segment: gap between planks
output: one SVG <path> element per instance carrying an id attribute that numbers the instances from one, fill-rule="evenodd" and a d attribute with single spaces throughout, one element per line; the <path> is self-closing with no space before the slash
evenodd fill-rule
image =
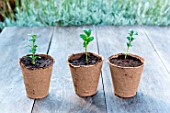
<path id="1" fill-rule="evenodd" d="M 50 35 L 50 40 L 47 50 L 46 54 L 48 55 L 51 45 L 53 37 L 54 31 L 56 27 L 53 27 L 51 37 Z M 32 106 L 31 113 L 33 113 L 33 111 L 36 99 L 35 98 Z"/>
<path id="2" fill-rule="evenodd" d="M 151 40 L 149 36 L 145 30 L 145 28 L 142 28 L 143 31 L 150 43 L 156 53 L 160 59 L 165 69 L 170 76 L 170 73 L 167 68 L 161 56 L 157 50 L 154 44 Z"/>
<path id="3" fill-rule="evenodd" d="M 33 105 L 31 111 L 31 113 L 33 113 L 33 111 L 36 99 L 34 99 Z"/>
<path id="4" fill-rule="evenodd" d="M 99 47 L 98 38 L 96 30 L 96 25 L 93 25 L 94 31 L 94 32 L 96 39 L 97 51 L 100 56 L 100 51 Z M 101 69 L 101 76 L 103 89 L 104 95 L 104 101 L 106 106 L 106 110 L 108 113 L 107 109 L 107 106 L 106 97 L 104 84 L 102 71 Z"/>
<path id="5" fill-rule="evenodd" d="M 53 34 L 56 27 L 53 27 L 53 29 L 50 39 L 49 45 L 47 51 L 47 55 L 48 55 L 51 45 L 53 37 Z"/>

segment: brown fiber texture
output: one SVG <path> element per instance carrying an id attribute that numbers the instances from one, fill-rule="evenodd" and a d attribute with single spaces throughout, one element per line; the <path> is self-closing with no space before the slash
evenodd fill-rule
<path id="1" fill-rule="evenodd" d="M 127 98 L 132 97 L 136 95 L 137 90 L 140 80 L 144 65 L 144 60 L 143 58 L 136 55 L 131 54 L 127 54 L 138 59 L 142 62 L 142 65 L 135 67 L 123 67 L 115 65 L 111 63 L 110 64 L 110 59 L 115 58 L 119 57 L 117 56 L 124 54 L 122 53 L 119 54 L 117 54 L 112 56 L 108 58 L 108 61 L 110 68 L 112 79 L 114 90 L 115 95 L 119 96 L 120 97 Z"/>
<path id="2" fill-rule="evenodd" d="M 76 94 L 79 96 L 84 97 L 95 95 L 97 91 L 97 88 L 100 76 L 102 66 L 104 59 L 103 57 L 93 53 L 90 54 L 94 54 L 93 55 L 98 57 L 101 58 L 101 62 L 97 62 L 96 64 L 92 65 L 85 65 L 75 66 L 70 63 L 69 64 L 69 60 L 81 57 L 81 56 L 86 53 L 80 53 L 72 55 L 68 58 L 68 63 L 71 71 L 73 82 Z"/>
<path id="3" fill-rule="evenodd" d="M 21 63 L 21 61 L 22 57 L 19 62 L 19 63 L 21 67 L 24 80 L 24 82 L 26 90 L 27 96 L 30 98 L 40 99 L 46 97 L 48 94 L 50 83 L 51 76 L 52 72 L 53 64 L 54 64 L 54 60 L 51 56 L 43 54 L 38 54 L 39 56 L 43 56 L 49 58 L 53 61 L 53 63 L 47 67 L 43 68 L 33 69 L 29 69 L 24 66 L 25 65 Z"/>

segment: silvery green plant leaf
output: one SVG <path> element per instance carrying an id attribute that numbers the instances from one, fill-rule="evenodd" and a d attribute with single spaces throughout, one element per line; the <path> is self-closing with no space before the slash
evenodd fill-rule
<path id="1" fill-rule="evenodd" d="M 5 18 L 4 22 L 0 22 L 0 27 L 1 29 L 6 26 L 54 26 L 59 25 L 57 26 L 78 25 L 89 25 L 93 24 L 98 25 L 159 25 L 166 26 L 170 25 L 170 12 L 170 4 L 169 0 L 114 0 L 21 0 L 21 6 L 16 3 L 15 13 L 14 14 L 6 13 L 2 10 L 0 10 L 0 13 L 3 14 L 4 20 Z M 10 15 L 14 15 L 15 20 L 9 16 Z"/>

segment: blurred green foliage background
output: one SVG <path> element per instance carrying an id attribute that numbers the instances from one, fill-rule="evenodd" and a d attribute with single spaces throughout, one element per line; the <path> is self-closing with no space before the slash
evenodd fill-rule
<path id="1" fill-rule="evenodd" d="M 0 12 L 3 16 L 5 21 L 1 22 L 0 23 L 0 27 L 1 29 L 6 26 L 54 26 L 59 25 L 57 26 L 78 25 L 89 25 L 93 24 L 100 25 L 158 25 L 165 26 L 170 25 L 170 1 L 168 0 L 21 0 L 21 4 L 16 0 L 16 5 L 15 9 L 16 10 L 9 12 L 13 14 L 6 14 L 6 13 L 2 8 Z"/>

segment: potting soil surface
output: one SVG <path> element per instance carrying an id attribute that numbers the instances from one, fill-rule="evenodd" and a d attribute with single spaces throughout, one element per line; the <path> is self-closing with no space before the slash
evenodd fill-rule
<path id="1" fill-rule="evenodd" d="M 98 57 L 93 55 L 94 54 L 88 53 L 88 63 L 86 63 L 86 56 L 84 53 L 80 58 L 76 59 L 69 60 L 70 63 L 76 66 L 81 65 L 92 65 L 98 63 L 96 62 L 101 62 L 101 58 Z"/>
<path id="2" fill-rule="evenodd" d="M 35 64 L 32 64 L 32 59 L 30 57 L 26 57 L 26 56 L 22 58 L 21 61 L 27 68 L 32 69 L 39 68 L 43 68 L 47 67 L 52 64 L 52 60 L 48 58 L 37 56 L 39 57 L 35 59 Z"/>
<path id="3" fill-rule="evenodd" d="M 138 59 L 131 56 L 127 56 L 126 60 L 125 57 L 125 55 L 121 55 L 116 58 L 109 59 L 111 60 L 109 61 L 113 64 L 118 65 L 116 66 L 129 67 L 136 67 L 142 65 L 142 62 Z"/>

